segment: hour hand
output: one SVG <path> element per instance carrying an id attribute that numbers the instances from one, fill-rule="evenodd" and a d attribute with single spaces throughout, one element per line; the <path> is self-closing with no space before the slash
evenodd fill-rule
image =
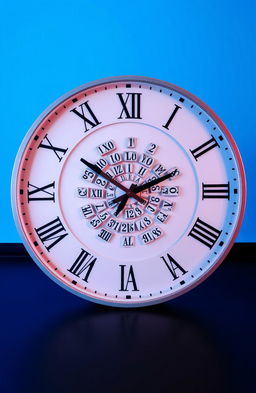
<path id="1" fill-rule="evenodd" d="M 89 162 L 83 158 L 81 158 L 80 161 L 91 169 L 98 174 L 119 188 L 123 191 L 130 197 L 132 197 L 141 203 L 145 204 L 146 202 L 144 199 L 137 195 L 136 194 L 136 193 L 124 186 L 108 175 L 103 171 L 96 165 Z"/>

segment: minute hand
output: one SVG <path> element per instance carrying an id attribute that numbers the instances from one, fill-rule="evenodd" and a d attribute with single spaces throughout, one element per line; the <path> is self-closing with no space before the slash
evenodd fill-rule
<path id="1" fill-rule="evenodd" d="M 139 186 L 135 187 L 133 190 L 134 193 L 138 193 L 155 185 L 171 177 L 173 177 L 179 174 L 179 172 L 177 168 L 175 170 L 170 173 L 163 176 L 159 178 L 153 180 L 149 182 Z M 114 203 L 118 203 L 123 197 L 123 195 L 119 197 L 114 199 L 112 202 Z"/>
<path id="2" fill-rule="evenodd" d="M 127 188 L 117 181 L 109 176 L 98 167 L 97 165 L 93 164 L 82 158 L 81 157 L 80 161 L 90 168 L 95 172 L 101 176 L 106 179 L 113 184 L 118 187 L 125 192 L 130 197 L 132 197 L 139 201 L 139 202 L 144 204 L 145 202 L 145 200 L 139 196 L 133 191 Z"/>

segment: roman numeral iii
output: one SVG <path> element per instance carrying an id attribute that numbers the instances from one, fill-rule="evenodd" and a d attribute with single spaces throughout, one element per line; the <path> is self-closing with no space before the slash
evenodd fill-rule
<path id="1" fill-rule="evenodd" d="M 80 109 L 75 108 L 70 111 L 71 112 L 72 112 L 78 116 L 83 120 L 84 124 L 84 132 L 86 132 L 92 128 L 96 127 L 98 125 L 102 123 L 97 119 L 97 118 L 91 108 L 88 103 L 88 101 L 87 101 L 78 106 Z"/>
<path id="2" fill-rule="evenodd" d="M 141 112 L 140 114 L 141 108 L 141 93 L 126 93 L 126 97 L 124 99 L 124 94 L 122 93 L 116 93 L 119 98 L 121 103 L 122 109 L 118 119 L 124 119 L 122 118 L 131 119 L 141 119 Z"/>
<path id="3" fill-rule="evenodd" d="M 188 235 L 192 237 L 206 246 L 211 249 L 214 245 L 218 239 L 222 231 L 220 231 L 217 229 L 198 218 L 195 223 Z"/>
<path id="4" fill-rule="evenodd" d="M 38 228 L 35 228 L 35 230 L 42 243 L 44 244 L 48 252 L 50 252 L 50 249 L 53 247 L 66 237 L 68 234 L 65 229 L 60 220 L 58 216 L 57 218 L 49 222 Z"/>
<path id="5" fill-rule="evenodd" d="M 40 187 L 34 185 L 28 182 L 28 192 L 27 194 L 28 198 L 28 202 L 35 201 L 50 201 L 55 202 L 55 195 L 54 191 L 55 187 L 55 182 L 53 182 L 47 185 Z"/>
<path id="6" fill-rule="evenodd" d="M 226 184 L 208 184 L 202 183 L 202 199 L 228 199 L 229 201 L 230 197 L 230 186 L 229 182 Z"/>
<path id="7" fill-rule="evenodd" d="M 38 148 L 42 148 L 51 150 L 56 156 L 58 158 L 59 162 L 61 161 L 63 157 L 66 153 L 68 149 L 69 148 L 64 148 L 53 146 L 48 137 L 47 134 L 46 134 L 42 141 L 38 147 Z"/>
<path id="8" fill-rule="evenodd" d="M 212 149 L 216 147 L 220 147 L 215 138 L 212 135 L 212 138 L 206 142 L 194 149 L 190 151 L 195 159 L 197 161 L 199 157 L 203 155 Z"/>
<path id="9" fill-rule="evenodd" d="M 93 268 L 97 260 L 98 259 L 85 250 L 81 248 L 81 252 L 80 253 L 71 267 L 71 268 L 67 270 L 69 271 L 73 274 L 78 277 L 80 277 L 80 275 L 84 275 L 82 279 L 86 282 L 88 282 L 89 275 L 90 275 Z"/>

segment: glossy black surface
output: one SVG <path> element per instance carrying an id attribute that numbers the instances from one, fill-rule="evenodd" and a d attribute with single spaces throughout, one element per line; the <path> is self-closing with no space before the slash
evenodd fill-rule
<path id="1" fill-rule="evenodd" d="M 97 392 L 197 393 L 256 392 L 256 385 L 254 381 L 256 368 L 255 355 L 255 338 L 256 264 L 245 260 L 224 262 L 215 273 L 197 288 L 179 298 L 164 304 L 142 309 L 115 309 L 87 302 L 69 293 L 54 283 L 40 271 L 30 259 L 17 257 L 3 258 L 0 264 L 1 280 L 1 344 L 0 391 L 9 393 L 82 392 L 92 393 Z"/>

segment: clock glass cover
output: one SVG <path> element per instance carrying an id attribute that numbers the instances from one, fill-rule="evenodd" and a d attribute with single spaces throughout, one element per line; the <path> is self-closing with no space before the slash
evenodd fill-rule
<path id="1" fill-rule="evenodd" d="M 104 79 L 79 87 L 62 97 L 45 111 L 33 125 L 24 139 L 17 157 L 13 173 L 12 188 L 12 202 L 16 223 L 26 247 L 37 264 L 54 280 L 68 290 L 87 299 L 100 303 L 116 306 L 140 306 L 162 302 L 186 292 L 207 277 L 222 261 L 232 246 L 241 224 L 245 203 L 245 177 L 239 152 L 230 134 L 220 119 L 200 100 L 184 90 L 168 83 L 149 78 L 129 76 Z"/>

